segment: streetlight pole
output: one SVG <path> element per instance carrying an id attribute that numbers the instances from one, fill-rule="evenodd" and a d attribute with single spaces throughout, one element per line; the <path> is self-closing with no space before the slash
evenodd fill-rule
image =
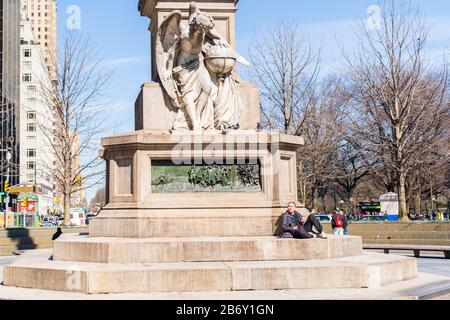
<path id="1" fill-rule="evenodd" d="M 9 198 L 9 191 L 5 190 L 6 195 L 5 200 L 4 222 L 4 227 L 6 230 L 7 226 L 7 214 L 8 212 L 10 199 Z M 12 155 L 9 149 L 8 149 L 6 157 L 7 163 L 6 177 L 5 181 L 9 181 L 10 171 L 10 162 L 12 158 Z"/>

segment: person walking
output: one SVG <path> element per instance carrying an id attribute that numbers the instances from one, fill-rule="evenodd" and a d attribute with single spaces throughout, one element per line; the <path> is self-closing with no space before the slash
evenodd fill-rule
<path id="1" fill-rule="evenodd" d="M 337 235 L 344 236 L 346 232 L 345 232 L 348 226 L 348 220 L 345 215 L 343 211 L 344 210 L 337 209 L 335 214 L 333 215 L 332 220 L 331 222 L 334 234 Z"/>

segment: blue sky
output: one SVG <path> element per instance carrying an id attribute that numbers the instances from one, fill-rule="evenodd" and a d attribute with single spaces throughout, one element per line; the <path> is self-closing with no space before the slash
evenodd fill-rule
<path id="1" fill-rule="evenodd" d="M 111 107 L 115 111 L 104 113 L 120 124 L 117 131 L 106 134 L 122 133 L 134 130 L 134 103 L 142 84 L 151 80 L 150 53 L 150 34 L 148 30 L 149 19 L 141 16 L 137 10 L 137 0 L 58 0 L 58 28 L 59 36 L 64 34 L 69 16 L 67 9 L 73 4 L 81 9 L 81 32 L 90 37 L 110 65 L 116 67 L 116 77 L 111 87 L 109 101 L 113 101 Z M 347 0 L 343 1 L 329 0 L 280 0 L 276 1 L 260 0 L 240 0 L 236 24 L 237 49 L 244 56 L 248 55 L 248 48 L 254 35 L 281 21 L 289 21 L 296 22 L 308 36 L 314 47 L 323 47 L 322 72 L 333 72 L 341 62 L 339 45 L 351 51 L 354 44 L 353 35 L 356 20 L 369 17 L 367 11 L 370 6 L 376 4 L 376 0 Z M 431 29 L 430 37 L 431 49 L 441 53 L 444 48 L 450 48 L 450 0 L 413 0 L 412 3 L 419 6 L 425 13 Z"/>

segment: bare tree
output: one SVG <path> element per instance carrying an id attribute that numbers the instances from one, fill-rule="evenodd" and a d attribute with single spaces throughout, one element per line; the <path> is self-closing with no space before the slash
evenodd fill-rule
<path id="1" fill-rule="evenodd" d="M 338 80 L 332 78 L 322 82 L 317 88 L 311 100 L 311 105 L 308 117 L 301 125 L 297 130 L 299 134 L 303 136 L 305 140 L 305 145 L 297 155 L 298 173 L 297 179 L 300 198 L 300 201 L 313 209 L 318 209 L 318 198 L 324 198 L 328 189 L 332 186 L 334 181 L 340 176 L 341 172 L 336 170 L 338 158 L 338 149 L 341 143 L 344 130 L 344 111 L 348 100 L 341 89 Z M 294 118 L 294 124 L 297 119 Z"/>
<path id="2" fill-rule="evenodd" d="M 92 205 L 97 206 L 101 208 L 105 206 L 106 202 L 106 192 L 105 187 L 103 187 L 98 190 L 97 191 L 94 198 L 92 199 L 91 204 Z"/>
<path id="3" fill-rule="evenodd" d="M 48 119 L 53 119 L 55 125 L 51 126 L 48 122 L 39 124 L 46 136 L 55 159 L 54 164 L 48 164 L 44 170 L 53 180 L 57 191 L 62 195 L 64 207 L 64 225 L 70 225 L 70 208 L 72 196 L 85 189 L 99 184 L 104 178 L 104 163 L 98 156 L 99 142 L 99 135 L 105 131 L 107 116 L 104 110 L 103 94 L 109 85 L 112 77 L 112 72 L 106 64 L 103 58 L 99 57 L 93 44 L 78 33 L 68 33 L 61 47 L 62 49 L 54 63 L 54 70 L 57 70 L 57 82 L 52 84 L 46 81 L 40 81 L 41 98 L 51 107 L 53 114 Z"/>
<path id="4" fill-rule="evenodd" d="M 250 58 L 252 65 L 251 75 L 253 79 L 259 86 L 261 93 L 262 124 L 265 128 L 281 130 L 288 134 L 298 135 L 303 122 L 306 120 L 311 109 L 311 104 L 317 80 L 319 70 L 320 52 L 314 50 L 306 38 L 300 31 L 297 25 L 286 23 L 281 23 L 273 30 L 269 30 L 261 36 L 255 37 L 255 41 L 250 50 Z"/>
<path id="5" fill-rule="evenodd" d="M 318 198 L 324 198 L 330 185 L 336 178 L 336 172 L 333 170 L 336 152 L 341 140 L 343 109 L 349 98 L 341 93 L 345 92 L 340 89 L 340 80 L 332 78 L 318 82 L 320 58 L 320 50 L 314 50 L 305 35 L 301 33 L 297 25 L 282 23 L 255 40 L 255 44 L 250 51 L 250 57 L 253 67 L 251 74 L 261 90 L 261 106 L 263 117 L 263 127 L 267 129 L 278 130 L 291 135 L 303 136 L 305 140 L 305 145 L 297 155 L 297 180 L 300 202 L 313 209 L 318 209 Z"/>
<path id="6" fill-rule="evenodd" d="M 348 66 L 351 71 L 349 80 L 353 88 L 355 112 L 352 116 L 353 139 L 359 145 L 373 175 L 384 178 L 384 183 L 388 190 L 395 188 L 399 194 L 400 210 L 400 219 L 407 216 L 407 176 L 415 169 L 428 162 L 427 157 L 428 151 L 439 147 L 446 129 L 444 125 L 448 112 L 448 72 L 446 64 L 433 65 L 425 50 L 428 30 L 418 9 L 412 8 L 408 1 L 384 0 L 380 2 L 381 12 L 381 22 L 378 29 L 373 30 L 363 23 L 360 27 L 360 41 L 357 54 L 353 57 L 346 57 Z"/>
<path id="7" fill-rule="evenodd" d="M 349 203 L 354 194 L 355 191 L 360 184 L 366 180 L 369 175 L 369 173 L 362 157 L 358 152 L 358 151 L 350 142 L 343 140 L 341 145 L 338 147 L 337 158 L 334 169 L 338 177 L 337 177 L 336 181 L 341 187 L 340 197 Z"/>

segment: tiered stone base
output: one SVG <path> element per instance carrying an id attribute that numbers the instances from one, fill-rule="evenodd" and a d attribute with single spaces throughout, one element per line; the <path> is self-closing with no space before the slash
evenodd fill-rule
<path id="1" fill-rule="evenodd" d="M 412 279 L 417 276 L 415 259 L 361 252 L 361 237 L 331 237 L 327 240 L 314 239 L 310 240 L 278 239 L 273 237 L 239 238 L 133 239 L 95 238 L 63 239 L 55 242 L 54 256 L 50 258 L 52 251 L 41 251 L 29 252 L 4 269 L 4 285 L 9 286 L 95 294 L 102 293 L 127 293 L 266 290 L 301 289 L 376 288 L 400 281 Z"/>
<path id="2" fill-rule="evenodd" d="M 241 261 L 269 261 L 292 260 L 323 260 L 362 255 L 362 243 L 360 237 L 351 237 L 341 238 L 330 236 L 328 240 L 318 239 L 313 239 L 306 241 L 283 239 L 279 239 L 275 237 L 207 237 L 185 238 L 148 238 L 144 239 L 126 238 L 106 238 L 70 237 L 55 242 L 53 253 L 53 259 L 57 261 L 72 261 L 102 263 L 162 263 L 185 262 L 218 262 Z"/>

